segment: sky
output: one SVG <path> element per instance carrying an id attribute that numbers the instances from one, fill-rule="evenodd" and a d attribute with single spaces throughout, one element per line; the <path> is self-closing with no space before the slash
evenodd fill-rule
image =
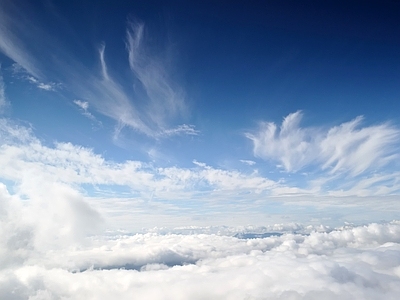
<path id="1" fill-rule="evenodd" d="M 164 226 L 261 225 L 286 222 L 319 223 L 335 226 L 399 219 L 400 168 L 399 79 L 400 69 L 399 4 L 393 1 L 376 2 L 372 1 L 255 1 L 250 3 L 219 1 L 124 1 L 93 3 L 89 1 L 2 1 L 0 15 L 0 92 L 1 128 L 0 177 L 8 192 L 30 206 L 38 198 L 45 202 L 60 190 L 79 198 L 80 204 L 104 220 L 107 228 L 132 230 Z"/>
<path id="2" fill-rule="evenodd" d="M 0 299 L 258 299 L 396 299 L 400 291 L 400 124 L 398 116 L 400 109 L 400 4 L 396 1 L 288 1 L 108 1 L 0 0 Z"/>

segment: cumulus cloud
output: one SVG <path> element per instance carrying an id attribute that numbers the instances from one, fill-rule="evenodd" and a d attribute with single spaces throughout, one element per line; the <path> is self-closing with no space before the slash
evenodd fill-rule
<path id="1" fill-rule="evenodd" d="M 328 129 L 313 127 L 300 127 L 302 113 L 298 111 L 284 118 L 280 128 L 273 122 L 261 122 L 258 130 L 252 133 L 247 133 L 246 137 L 253 141 L 255 156 L 268 160 L 278 161 L 281 166 L 288 172 L 296 172 L 310 165 L 317 166 L 322 170 L 332 174 L 344 173 L 352 176 L 356 176 L 368 170 L 381 168 L 396 159 L 399 147 L 398 140 L 400 133 L 399 129 L 386 123 L 378 125 L 362 126 L 363 117 L 358 117 L 353 120 Z"/>

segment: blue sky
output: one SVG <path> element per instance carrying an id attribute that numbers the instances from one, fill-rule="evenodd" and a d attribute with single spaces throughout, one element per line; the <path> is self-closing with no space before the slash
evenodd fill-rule
<path id="1" fill-rule="evenodd" d="M 133 230 L 142 227 L 192 225 L 237 225 L 293 222 L 341 224 L 347 222 L 389 221 L 399 217 L 400 170 L 399 166 L 400 130 L 398 115 L 400 108 L 400 38 L 399 5 L 393 1 L 256 1 L 250 3 L 225 1 L 110 1 L 102 3 L 87 1 L 15 1 L 0 0 L 0 94 L 1 128 L 0 179 L 9 193 L 28 204 L 53 202 L 54 194 L 61 199 L 52 212 L 56 215 L 65 206 L 71 208 L 70 216 L 88 213 L 88 218 L 98 213 L 112 227 L 125 227 Z"/>

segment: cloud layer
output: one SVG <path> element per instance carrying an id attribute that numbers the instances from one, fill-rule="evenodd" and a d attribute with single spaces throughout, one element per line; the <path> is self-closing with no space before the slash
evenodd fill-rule
<path id="1" fill-rule="evenodd" d="M 309 220 L 313 217 L 312 210 L 319 209 L 318 217 L 335 217 L 336 222 L 341 222 L 337 214 L 344 215 L 343 208 L 352 208 L 355 216 L 361 214 L 369 220 L 395 218 L 399 208 L 398 197 L 396 193 L 400 190 L 399 173 L 379 174 L 361 179 L 347 180 L 344 184 L 325 188 L 324 185 L 331 184 L 334 179 L 313 177 L 301 187 L 292 184 L 285 179 L 274 180 L 260 174 L 257 170 L 244 171 L 214 167 L 194 160 L 192 167 L 183 168 L 175 166 L 159 167 L 151 163 L 132 160 L 117 162 L 109 160 L 90 149 L 68 143 L 45 144 L 34 135 L 32 129 L 6 119 L 0 119 L 0 180 L 5 183 L 11 194 L 28 206 L 32 205 L 41 211 L 48 206 L 54 205 L 51 214 L 42 213 L 47 216 L 56 216 L 58 210 L 81 210 L 84 215 L 91 210 L 98 211 L 109 221 L 108 226 L 133 228 L 151 227 L 155 224 L 167 225 L 202 224 L 235 224 L 259 223 L 267 218 L 271 219 L 275 215 L 293 219 L 305 218 Z M 299 215 L 299 208 L 306 210 Z M 84 103 L 77 102 L 85 108 Z M 75 203 L 72 208 L 66 208 Z"/>
<path id="2" fill-rule="evenodd" d="M 0 250 L 2 259 L 0 263 L 0 298 L 5 299 L 106 299 L 114 298 L 123 299 L 298 299 L 396 299 L 400 290 L 400 223 L 395 221 L 384 224 L 371 224 L 364 226 L 349 226 L 332 230 L 322 227 L 280 226 L 257 228 L 236 228 L 239 233 L 265 233 L 265 238 L 245 239 L 233 236 L 226 228 L 213 228 L 218 234 L 203 233 L 201 228 L 176 229 L 181 234 L 169 233 L 156 229 L 151 232 L 133 235 L 116 233 L 94 236 L 67 243 L 63 234 L 57 237 L 49 235 L 43 228 L 18 217 L 18 204 L 2 185 L 0 189 L 1 205 Z M 79 224 L 79 229 L 83 228 L 89 224 Z M 39 239 L 43 233 L 47 239 Z M 50 240 L 56 243 L 45 243 Z M 271 228 L 273 233 L 267 234 Z"/>

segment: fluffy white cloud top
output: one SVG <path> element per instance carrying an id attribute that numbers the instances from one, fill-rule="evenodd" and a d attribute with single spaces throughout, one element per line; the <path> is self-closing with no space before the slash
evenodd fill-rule
<path id="1" fill-rule="evenodd" d="M 177 229 L 181 234 L 156 231 L 133 235 L 113 233 L 85 238 L 78 243 L 67 245 L 61 242 L 62 247 L 32 242 L 41 229 L 25 222 L 14 213 L 17 204 L 2 186 L 1 193 L 1 237 L 0 250 L 2 259 L 0 263 L 0 299 L 201 299 L 396 299 L 400 291 L 400 223 L 395 221 L 384 224 L 372 224 L 354 227 L 350 226 L 331 230 L 322 227 L 276 226 L 264 229 L 276 229 L 274 235 L 261 238 L 245 239 L 233 236 L 231 231 L 221 228 L 220 234 L 198 233 L 202 228 L 193 228 L 185 234 L 183 229 Z M 240 228 L 242 232 L 252 232 L 252 228 Z M 287 232 L 296 228 L 299 232 Z"/>

